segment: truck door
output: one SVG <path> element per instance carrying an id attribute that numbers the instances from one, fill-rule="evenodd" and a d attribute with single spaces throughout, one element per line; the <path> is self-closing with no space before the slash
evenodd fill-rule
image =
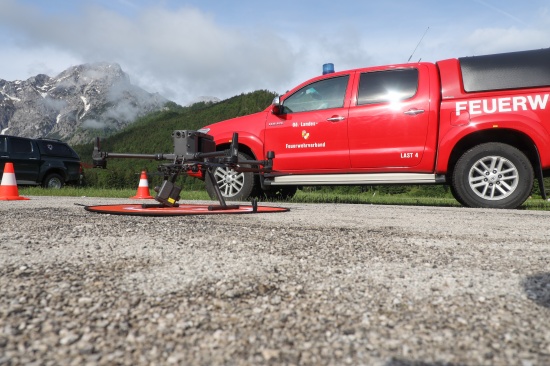
<path id="1" fill-rule="evenodd" d="M 314 81 L 296 91 L 282 102 L 281 113 L 277 114 L 268 114 L 265 133 L 265 151 L 274 151 L 276 157 L 274 161 L 274 170 L 295 171 L 318 171 L 340 169 L 346 169 L 350 166 L 349 155 L 347 123 L 349 103 L 349 89 L 350 74 L 340 74 L 335 76 L 326 75 L 324 79 Z"/>
<path id="2" fill-rule="evenodd" d="M 360 73 L 354 88 L 357 92 L 356 103 L 350 107 L 349 122 L 349 136 L 351 168 L 372 168 L 376 169 L 397 168 L 416 171 L 424 156 L 428 132 L 430 113 L 430 88 L 428 68 L 421 64 L 412 67 L 390 68 Z M 429 169 L 433 168 L 431 164 Z"/>
<path id="3" fill-rule="evenodd" d="M 10 137 L 6 140 L 8 141 L 7 158 L 4 162 L 13 162 L 15 175 L 18 183 L 36 183 L 38 179 L 40 159 L 40 154 L 35 144 L 29 139 L 13 137 Z"/>

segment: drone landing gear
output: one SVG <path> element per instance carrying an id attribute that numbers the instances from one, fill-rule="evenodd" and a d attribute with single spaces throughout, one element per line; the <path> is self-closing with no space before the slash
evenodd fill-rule
<path id="1" fill-rule="evenodd" d="M 225 210 L 238 209 L 240 205 L 227 205 L 222 195 L 219 187 L 215 179 L 213 172 L 213 168 L 210 167 L 206 169 L 207 176 L 205 177 L 210 180 L 210 182 L 214 188 L 215 193 L 220 205 L 209 205 L 208 208 L 209 211 Z"/>
<path id="2" fill-rule="evenodd" d="M 154 187 L 157 194 L 155 198 L 159 203 L 157 204 L 142 204 L 142 208 L 154 208 L 175 207 L 179 207 L 179 204 L 181 188 L 174 184 L 177 178 L 178 174 L 176 173 L 171 175 L 169 179 L 165 179 L 161 187 Z M 208 211 L 232 210 L 239 209 L 240 205 L 228 205 L 225 200 L 221 192 L 219 187 L 216 183 L 212 167 L 206 168 L 206 179 L 209 179 L 215 191 L 216 197 L 219 201 L 219 205 L 208 205 Z M 257 210 L 257 201 L 253 199 L 252 204 L 255 213 Z"/>
<path id="3" fill-rule="evenodd" d="M 227 205 L 218 187 L 216 195 L 221 204 L 217 205 L 185 204 L 180 204 L 175 201 L 180 199 L 179 194 L 182 189 L 174 185 L 171 179 L 166 179 L 161 188 L 155 188 L 158 196 L 154 198 L 160 203 L 156 204 L 135 204 L 113 205 L 84 206 L 87 211 L 101 213 L 119 215 L 152 216 L 171 216 L 194 215 L 221 214 L 263 213 L 276 212 L 287 212 L 289 208 L 258 206 L 257 200 L 253 198 L 251 206 L 245 205 Z M 209 168 L 207 171 L 207 179 L 214 179 L 213 173 Z"/>

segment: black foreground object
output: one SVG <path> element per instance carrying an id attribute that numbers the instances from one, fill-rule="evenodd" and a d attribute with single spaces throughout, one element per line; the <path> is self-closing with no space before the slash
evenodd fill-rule
<path id="1" fill-rule="evenodd" d="M 262 173 L 271 171 L 275 154 L 271 151 L 267 153 L 267 160 L 239 160 L 238 152 L 238 134 L 234 132 L 229 149 L 217 152 L 213 137 L 198 131 L 184 130 L 177 130 L 172 133 L 174 152 L 170 154 L 151 154 L 113 153 L 101 151 L 99 138 L 96 137 L 93 154 L 93 167 L 106 169 L 108 158 L 121 158 L 159 160 L 167 160 L 171 162 L 159 165 L 158 169 L 164 176 L 163 184 L 159 187 L 155 187 L 157 204 L 125 204 L 85 206 L 86 210 L 92 212 L 119 215 L 168 216 L 217 214 L 223 213 L 230 214 L 281 212 L 289 211 L 289 208 L 258 206 L 257 201 L 253 200 L 251 205 L 227 205 L 215 180 L 213 172 L 216 168 L 220 167 L 232 169 L 238 172 L 247 172 Z M 201 179 L 208 179 L 215 189 L 219 205 L 197 204 L 179 204 L 181 188 L 175 184 L 179 175 L 184 173 L 190 174 Z"/>

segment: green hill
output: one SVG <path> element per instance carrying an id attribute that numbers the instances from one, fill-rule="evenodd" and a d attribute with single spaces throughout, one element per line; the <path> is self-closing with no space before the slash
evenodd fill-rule
<path id="1" fill-rule="evenodd" d="M 233 97 L 217 103 L 210 103 L 200 102 L 187 107 L 181 107 L 174 103 L 168 103 L 164 111 L 152 113 L 139 119 L 131 125 L 112 136 L 101 139 L 101 150 L 110 152 L 155 154 L 156 153 L 172 153 L 172 139 L 171 135 L 173 130 L 195 130 L 212 123 L 261 111 L 269 106 L 276 94 L 268 91 L 262 90 Z M 139 180 L 139 174 L 143 169 L 150 173 L 150 186 L 157 185 L 162 181 L 162 177 L 154 175 L 160 162 L 152 160 L 124 159 L 109 159 L 107 163 L 107 170 L 95 169 L 86 169 L 85 173 L 87 185 L 112 188 L 129 188 L 136 187 Z M 92 161 L 93 141 L 88 144 L 73 146 L 85 165 L 91 165 Z M 189 188 L 202 188 L 202 182 L 194 178 L 182 177 L 183 184 Z M 102 136 L 102 131 L 98 131 L 98 135 Z"/>

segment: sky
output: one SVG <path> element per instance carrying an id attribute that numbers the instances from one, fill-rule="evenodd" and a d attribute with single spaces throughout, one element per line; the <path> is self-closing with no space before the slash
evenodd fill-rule
<path id="1" fill-rule="evenodd" d="M 73 65 L 97 62 L 116 62 L 128 73 L 132 82 L 150 92 L 157 92 L 181 105 L 186 105 L 204 96 L 224 99 L 240 94 L 262 89 L 281 94 L 309 78 L 322 74 L 322 64 L 334 63 L 336 71 L 379 65 L 421 61 L 433 62 L 449 58 L 550 47 L 550 0 L 376 0 L 280 0 L 276 1 L 250 0 L 0 0 L 0 78 L 8 81 L 25 80 L 38 74 L 54 76 Z"/>

